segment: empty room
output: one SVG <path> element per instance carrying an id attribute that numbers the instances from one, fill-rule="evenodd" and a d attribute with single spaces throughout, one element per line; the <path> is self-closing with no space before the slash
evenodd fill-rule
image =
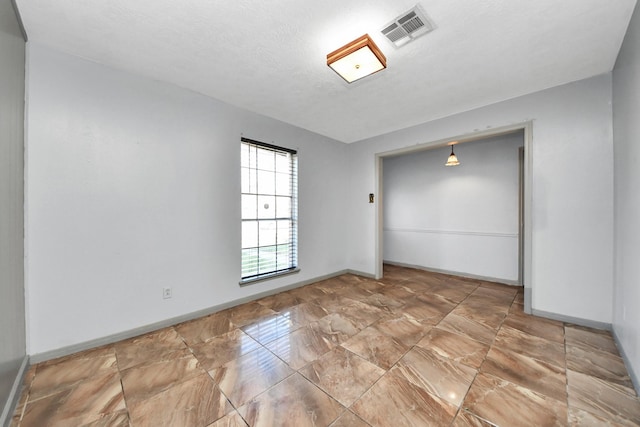
<path id="1" fill-rule="evenodd" d="M 636 0 L 440 1 L 335 1 L 302 2 L 126 0 L 0 0 L 0 426 L 170 426 L 174 427 L 271 426 L 640 426 L 640 13 Z"/>

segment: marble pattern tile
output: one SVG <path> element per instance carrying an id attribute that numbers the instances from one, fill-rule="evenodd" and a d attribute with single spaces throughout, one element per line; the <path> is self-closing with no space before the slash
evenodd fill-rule
<path id="1" fill-rule="evenodd" d="M 251 302 L 249 303 L 243 304 L 224 311 L 223 313 L 228 314 L 229 318 L 234 325 L 241 327 L 257 321 L 262 318 L 272 315 L 277 314 L 277 312 L 262 305 L 256 302 Z"/>
<path id="2" fill-rule="evenodd" d="M 523 387 L 514 384 L 491 375 L 480 373 L 476 377 L 463 403 L 462 407 L 473 414 L 498 426 L 528 427 L 533 426 L 565 426 L 567 421 L 567 408 L 566 404 Z"/>
<path id="3" fill-rule="evenodd" d="M 206 373 L 181 383 L 148 399 L 128 405 L 131 419 L 131 425 L 135 427 L 178 426 L 202 426 L 210 424 L 231 412 L 233 408 L 225 396 Z"/>
<path id="4" fill-rule="evenodd" d="M 575 325 L 565 325 L 565 338 L 567 346 L 574 346 L 583 348 L 588 350 L 593 349 L 600 351 L 605 351 L 617 355 L 619 354 L 614 340 L 610 332 L 583 327 Z"/>
<path id="5" fill-rule="evenodd" d="M 630 388 L 634 388 L 627 370 L 622 357 L 607 351 L 602 351 L 594 349 L 589 350 L 579 346 L 575 346 L 568 344 L 566 346 L 566 357 L 567 369 L 579 372 Z"/>
<path id="6" fill-rule="evenodd" d="M 95 376 L 107 373 L 112 373 L 117 372 L 117 364 L 115 352 L 113 348 L 109 348 L 96 351 L 83 352 L 73 357 L 67 357 L 43 364 L 37 367 L 37 374 L 33 378 L 29 392 L 29 400 L 36 400 L 59 392 L 67 389 Z"/>
<path id="7" fill-rule="evenodd" d="M 216 337 L 204 343 L 194 345 L 191 349 L 202 365 L 207 370 L 211 370 L 217 368 L 230 361 L 261 347 L 260 344 L 240 329 L 235 329 L 227 333 Z"/>
<path id="8" fill-rule="evenodd" d="M 130 405 L 138 401 L 147 399 L 154 395 L 170 388 L 177 384 L 206 373 L 198 361 L 188 349 L 185 349 L 183 353 L 178 357 L 147 364 L 141 364 L 125 370 L 121 372 L 121 378 L 127 404 Z"/>
<path id="9" fill-rule="evenodd" d="M 459 411 L 459 412 L 451 426 L 452 427 L 496 427 L 496 425 L 485 420 L 463 409 Z"/>
<path id="10" fill-rule="evenodd" d="M 600 417 L 613 420 L 617 422 L 632 422 L 640 425 L 640 400 L 633 389 L 622 386 L 594 377 L 567 369 L 568 391 L 568 402 L 570 407 L 583 410 Z"/>
<path id="11" fill-rule="evenodd" d="M 276 339 L 286 335 L 300 328 L 300 325 L 292 321 L 288 314 L 277 314 L 264 317 L 257 321 L 249 324 L 241 328 L 244 332 L 263 345 Z"/>
<path id="12" fill-rule="evenodd" d="M 265 349 L 261 348 L 224 364 L 219 368 L 210 371 L 209 373 L 215 382 L 236 408 L 242 405 L 275 384 L 294 373 L 284 362 Z"/>
<path id="13" fill-rule="evenodd" d="M 486 325 L 456 314 L 450 313 L 436 326 L 439 328 L 457 334 L 463 335 L 488 345 L 492 344 L 497 332 L 496 330 Z"/>
<path id="14" fill-rule="evenodd" d="M 206 342 L 212 338 L 222 335 L 236 328 L 231 322 L 230 318 L 226 312 L 219 312 L 208 316 L 180 324 L 174 327 L 188 345 L 192 346 L 197 344 Z"/>
<path id="15" fill-rule="evenodd" d="M 281 314 L 289 316 L 292 322 L 301 326 L 305 326 L 312 322 L 316 321 L 329 314 L 329 312 L 314 302 L 306 302 L 280 311 Z"/>
<path id="16" fill-rule="evenodd" d="M 382 319 L 373 325 L 377 330 L 392 337 L 404 345 L 410 347 L 416 344 L 431 328 L 430 326 L 426 326 L 409 316 L 401 315 Z"/>
<path id="17" fill-rule="evenodd" d="M 250 426 L 260 427 L 280 426 L 284 427 L 329 426 L 345 409 L 335 400 L 312 384 L 300 375 L 296 373 L 267 391 L 258 396 L 237 410 Z"/>
<path id="18" fill-rule="evenodd" d="M 515 313 L 510 313 L 505 319 L 503 324 L 510 327 L 532 335 L 562 344 L 564 344 L 564 328 L 562 322 L 530 315 L 520 312 Z"/>
<path id="19" fill-rule="evenodd" d="M 567 399 L 566 388 L 566 378 L 565 369 L 552 364 L 529 357 L 520 353 L 493 347 L 489 352 L 484 363 L 481 365 L 481 372 L 493 375 L 516 384 L 553 398 L 564 403 Z"/>
<path id="20" fill-rule="evenodd" d="M 330 427 L 369 427 L 371 426 L 353 413 L 349 411 L 345 411 L 335 422 L 330 425 Z"/>
<path id="21" fill-rule="evenodd" d="M 495 346 L 518 353 L 521 353 L 536 359 L 546 362 L 554 364 L 559 367 L 564 368 L 566 364 L 565 357 L 565 349 L 561 344 L 528 334 L 507 326 L 503 326 L 498 333 L 495 340 Z"/>
<path id="22" fill-rule="evenodd" d="M 435 327 L 428 332 L 416 345 L 420 347 L 436 353 L 441 356 L 466 365 L 476 369 L 482 364 L 489 349 L 489 345 L 474 340 L 466 336 L 455 334 L 439 328 Z"/>
<path id="23" fill-rule="evenodd" d="M 429 393 L 423 389 L 402 378 L 390 374 L 386 374 L 357 401 L 351 407 L 352 411 L 363 420 L 373 426 L 413 427 L 418 426 L 444 426 L 450 424 L 457 412 L 457 407 Z"/>
<path id="24" fill-rule="evenodd" d="M 380 331 L 374 327 L 368 327 L 340 345 L 343 347 L 356 354 L 368 361 L 386 370 L 390 369 L 409 349 L 410 347 L 403 344 L 395 338 Z"/>
<path id="25" fill-rule="evenodd" d="M 298 372 L 315 384 L 347 408 L 381 377 L 386 371 L 341 347 L 337 347 L 302 369 Z"/>
<path id="26" fill-rule="evenodd" d="M 119 375 L 117 371 L 113 371 L 100 374 L 76 384 L 57 393 L 27 403 L 20 426 L 39 426 L 60 424 L 75 425 L 86 424 L 97 420 L 108 414 L 126 409 Z"/>
<path id="27" fill-rule="evenodd" d="M 166 328 L 159 331 L 130 339 L 115 344 L 118 368 L 122 370 L 138 365 L 175 357 L 176 354 L 180 355 L 182 351 L 187 348 L 180 335 L 172 328 Z"/>
<path id="28" fill-rule="evenodd" d="M 248 425 L 236 410 L 230 413 L 219 419 L 213 423 L 208 425 L 207 427 L 248 427 Z"/>
<path id="29" fill-rule="evenodd" d="M 430 425 L 472 426 L 521 425 L 640 426 L 640 405 L 611 333 L 523 314 L 524 290 L 492 282 L 386 265 L 384 278 L 379 280 L 347 274 L 298 288 L 127 340 L 40 363 L 29 368 L 10 425 L 17 427 L 45 426 L 124 427 L 179 425 L 209 427 L 261 425 L 376 426 Z"/>
<path id="30" fill-rule="evenodd" d="M 308 326 L 299 329 L 288 335 L 267 344 L 267 348 L 291 367 L 296 370 L 315 360 L 332 349 L 335 345 L 330 337 L 317 328 Z"/>
<path id="31" fill-rule="evenodd" d="M 464 398 L 476 374 L 477 370 L 449 359 L 442 358 L 436 354 L 419 347 L 414 347 L 388 372 L 406 380 L 447 402 L 458 407 Z"/>

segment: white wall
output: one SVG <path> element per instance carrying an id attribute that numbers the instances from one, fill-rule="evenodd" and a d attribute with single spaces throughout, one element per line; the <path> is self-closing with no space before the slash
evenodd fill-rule
<path id="1" fill-rule="evenodd" d="M 611 75 L 602 75 L 452 116 L 349 145 L 349 160 L 351 176 L 349 262 L 351 268 L 372 274 L 376 272 L 375 257 L 376 207 L 367 203 L 367 195 L 376 189 L 375 154 L 497 127 L 533 120 L 532 165 L 532 272 L 530 283 L 533 309 L 576 318 L 608 323 L 612 321 L 613 231 L 613 171 Z"/>
<path id="2" fill-rule="evenodd" d="M 640 9 L 637 5 L 634 13 L 613 73 L 613 108 L 615 171 L 615 276 L 613 318 L 613 326 L 629 365 L 627 366 L 635 380 L 636 388 L 640 390 L 640 262 L 640 224 L 638 220 L 640 216 L 640 123 L 640 45 Z"/>
<path id="3" fill-rule="evenodd" d="M 26 354 L 25 339 L 24 261 L 24 199 L 23 194 L 24 154 L 24 93 L 25 43 L 11 2 L 7 0 L 0 0 L 0 251 L 0 425 L 5 425 L 5 421 L 11 419 L 11 393 L 14 382 L 20 374 L 20 368 Z"/>
<path id="4" fill-rule="evenodd" d="M 345 269 L 347 265 L 343 252 L 345 184 L 346 180 L 345 145 L 315 134 L 228 105 L 183 89 L 125 73 L 55 51 L 36 44 L 29 45 L 27 218 L 29 325 L 29 354 L 37 354 L 96 339 Z M 240 288 L 240 136 L 299 149 L 299 274 Z M 173 288 L 173 299 L 163 301 L 161 289 L 167 285 Z"/>
<path id="5" fill-rule="evenodd" d="M 512 134 L 456 145 L 454 150 L 462 163 L 454 168 L 443 165 L 451 152 L 449 146 L 386 158 L 383 163 L 384 245 L 384 260 L 394 262 L 514 282 L 518 281 L 519 147 L 523 146 L 523 133 Z"/>

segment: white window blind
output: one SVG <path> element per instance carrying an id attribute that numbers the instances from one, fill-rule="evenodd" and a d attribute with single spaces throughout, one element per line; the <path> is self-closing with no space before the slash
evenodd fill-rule
<path id="1" fill-rule="evenodd" d="M 243 138 L 241 138 L 241 164 L 242 244 L 242 281 L 248 281 L 270 276 L 287 273 L 297 268 L 297 151 Z"/>

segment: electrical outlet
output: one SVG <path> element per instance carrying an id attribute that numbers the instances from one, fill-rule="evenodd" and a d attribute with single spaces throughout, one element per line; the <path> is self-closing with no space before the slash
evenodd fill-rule
<path id="1" fill-rule="evenodd" d="M 172 290 L 170 287 L 166 287 L 164 288 L 163 289 L 163 299 L 168 299 L 172 298 Z"/>

